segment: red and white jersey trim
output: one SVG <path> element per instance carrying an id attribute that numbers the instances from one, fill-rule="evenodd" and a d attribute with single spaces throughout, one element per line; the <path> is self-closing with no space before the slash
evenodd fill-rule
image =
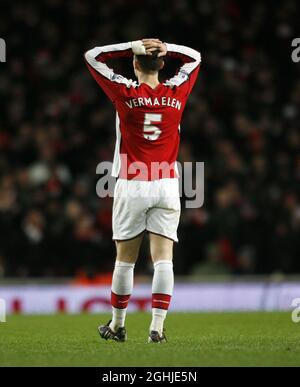
<path id="1" fill-rule="evenodd" d="M 177 74 L 172 78 L 166 81 L 164 85 L 172 87 L 181 85 L 189 79 L 191 73 L 200 65 L 201 61 L 201 54 L 195 50 L 191 48 L 184 46 L 174 44 L 170 44 L 166 43 L 168 53 L 176 57 L 180 57 L 181 55 L 187 57 L 191 58 L 191 61 L 186 63 L 182 66 L 180 68 Z"/>
<path id="2" fill-rule="evenodd" d="M 115 54 L 119 52 L 131 50 L 131 42 L 125 43 L 103 46 L 104 47 L 96 47 L 90 50 L 85 53 L 85 58 L 88 64 L 95 70 L 110 81 L 126 85 L 126 87 L 137 87 L 137 82 L 126 78 L 119 74 L 117 74 L 103 62 L 96 60 L 103 54 Z"/>
<path id="3" fill-rule="evenodd" d="M 112 176 L 117 178 L 119 175 L 121 167 L 121 159 L 120 154 L 121 140 L 120 121 L 118 113 L 116 113 L 116 141 L 114 153 L 113 163 L 112 172 Z"/>

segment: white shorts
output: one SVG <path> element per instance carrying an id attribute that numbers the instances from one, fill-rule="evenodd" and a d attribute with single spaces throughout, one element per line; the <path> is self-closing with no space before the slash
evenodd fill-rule
<path id="1" fill-rule="evenodd" d="M 113 240 L 129 240 L 134 238 L 146 231 L 164 236 L 176 242 L 178 241 L 177 236 L 177 231 L 180 215 L 179 183 L 178 179 L 164 179 L 153 181 L 141 181 L 118 179 L 116 184 L 114 193 L 113 216 Z"/>

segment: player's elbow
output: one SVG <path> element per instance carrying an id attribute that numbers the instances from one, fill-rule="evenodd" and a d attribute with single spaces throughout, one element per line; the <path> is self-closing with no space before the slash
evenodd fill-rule
<path id="1" fill-rule="evenodd" d="M 91 50 L 89 50 L 85 52 L 83 56 L 84 56 L 85 61 L 90 62 L 92 58 L 90 51 Z"/>
<path id="2" fill-rule="evenodd" d="M 201 53 L 195 50 L 195 61 L 200 64 L 201 62 Z"/>

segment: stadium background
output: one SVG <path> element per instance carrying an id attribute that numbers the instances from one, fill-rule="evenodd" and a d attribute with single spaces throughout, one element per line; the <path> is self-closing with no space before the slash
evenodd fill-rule
<path id="1" fill-rule="evenodd" d="M 167 41 L 190 46 L 200 51 L 203 59 L 202 70 L 185 112 L 182 127 L 182 138 L 179 161 L 205 161 L 205 205 L 199 209 L 183 209 L 179 233 L 180 243 L 175 249 L 175 274 L 180 275 L 207 276 L 211 275 L 236 276 L 245 275 L 300 274 L 300 202 L 300 143 L 299 120 L 300 92 L 299 65 L 291 61 L 291 42 L 297 35 L 299 4 L 296 0 L 266 2 L 254 1 L 248 2 L 229 0 L 207 1 L 179 0 L 174 2 L 153 0 L 147 2 L 114 0 L 108 2 L 44 0 L 2 3 L 0 35 L 7 42 L 7 64 L 0 63 L 0 274 L 1 282 L 12 278 L 23 281 L 29 278 L 71 278 L 74 284 L 109 284 L 115 251 L 111 238 L 111 199 L 98 199 L 95 190 L 97 181 L 96 166 L 102 160 L 112 160 L 115 136 L 115 117 L 113 107 L 89 75 L 83 60 L 83 52 L 94 46 L 155 36 Z M 136 270 L 140 277 L 153 273 L 145 240 Z M 113 64 L 126 76 L 133 77 L 130 60 Z M 168 64 L 163 77 L 174 71 L 174 64 Z"/>

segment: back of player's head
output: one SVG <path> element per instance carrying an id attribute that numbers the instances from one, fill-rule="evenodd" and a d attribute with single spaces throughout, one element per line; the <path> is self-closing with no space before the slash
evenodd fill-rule
<path id="1" fill-rule="evenodd" d="M 159 51 L 155 51 L 150 55 L 136 55 L 135 58 L 138 62 L 140 66 L 141 71 L 148 74 L 160 71 L 163 67 L 164 61 L 163 57 L 158 57 Z"/>

